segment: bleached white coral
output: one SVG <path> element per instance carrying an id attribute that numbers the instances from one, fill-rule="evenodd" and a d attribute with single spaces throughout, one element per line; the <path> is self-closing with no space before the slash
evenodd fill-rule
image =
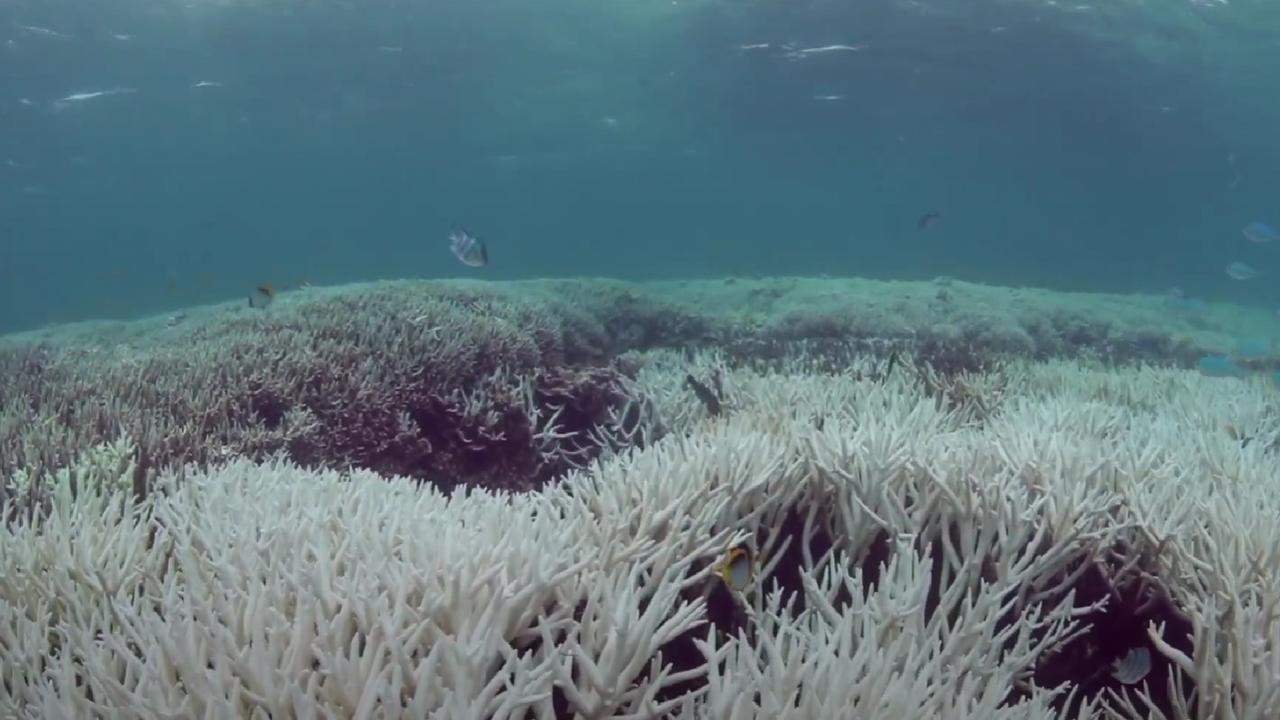
<path id="1" fill-rule="evenodd" d="M 646 449 L 610 457 L 556 487 L 523 496 L 439 490 L 365 473 L 307 472 L 285 463 L 237 463 L 179 480 L 171 477 L 142 501 L 110 478 L 132 477 L 126 444 L 60 473 L 46 514 L 2 513 L 13 519 L 0 534 L 0 716 L 25 718 L 117 716 L 163 717 L 718 718 L 1057 718 L 1069 687 L 1037 687 L 1034 673 L 1115 598 L 1092 604 L 1072 594 L 1082 573 L 1099 572 L 1120 588 L 1158 586 L 1194 629 L 1192 653 L 1151 627 L 1153 648 L 1194 696 L 1166 698 L 1178 718 L 1272 718 L 1280 716 L 1279 460 L 1268 436 L 1275 428 L 1276 400 L 1243 383 L 1221 383 L 1174 371 L 1137 370 L 1117 379 L 1072 365 L 1011 366 L 1001 381 L 1005 397 L 982 419 L 939 403 L 903 371 L 877 382 L 856 376 L 738 373 L 726 379 L 733 409 L 720 417 L 699 412 L 673 372 L 641 374 L 671 432 Z M 757 551 L 759 585 L 737 596 L 714 584 L 714 564 L 726 547 L 745 541 Z M 1137 694 L 1083 698 L 1070 718 L 1135 718 L 1158 712 Z M 737 620 L 724 618 L 726 596 Z"/>

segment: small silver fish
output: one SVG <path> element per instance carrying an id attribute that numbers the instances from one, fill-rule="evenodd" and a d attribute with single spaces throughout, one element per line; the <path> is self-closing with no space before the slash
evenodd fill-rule
<path id="1" fill-rule="evenodd" d="M 1233 279 L 1238 280 L 1248 280 L 1258 276 L 1259 272 L 1250 266 L 1242 262 L 1237 261 L 1229 264 L 1226 268 L 1226 274 Z"/>
<path id="2" fill-rule="evenodd" d="M 59 99 L 54 102 L 64 103 L 81 102 L 101 97 L 119 94 L 124 94 L 135 93 L 137 90 L 130 88 L 117 88 L 113 89 L 72 93 L 65 97 Z"/>
<path id="3" fill-rule="evenodd" d="M 1243 228 L 1242 232 L 1246 239 L 1253 243 L 1262 244 L 1280 240 L 1280 233 L 1264 223 L 1258 222 L 1254 222 Z"/>
<path id="4" fill-rule="evenodd" d="M 795 52 L 801 56 L 808 55 L 821 54 L 837 52 L 858 52 L 867 49 L 867 45 L 863 43 L 854 45 L 838 44 L 816 47 L 803 48 Z"/>
<path id="5" fill-rule="evenodd" d="M 1131 685 L 1141 681 L 1150 672 L 1151 666 L 1150 651 L 1145 647 L 1136 647 L 1129 650 L 1122 658 L 1115 660 L 1112 664 L 1111 675 L 1122 684 Z"/>
<path id="6" fill-rule="evenodd" d="M 73 36 L 47 28 L 38 26 L 21 25 L 15 23 L 15 27 L 29 34 L 41 35 L 49 37 L 68 38 Z"/>
<path id="7" fill-rule="evenodd" d="M 456 230 L 449 235 L 450 250 L 460 262 L 471 267 L 486 267 L 489 261 L 486 247 L 484 243 L 464 230 Z"/>

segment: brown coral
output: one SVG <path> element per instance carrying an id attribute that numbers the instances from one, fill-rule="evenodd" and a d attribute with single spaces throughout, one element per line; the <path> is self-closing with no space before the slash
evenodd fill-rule
<path id="1" fill-rule="evenodd" d="M 584 431 L 607 420 L 607 410 L 626 401 L 612 370 L 565 370 L 575 359 L 566 352 L 567 321 L 538 302 L 474 288 L 419 297 L 397 287 L 277 305 L 270 314 L 239 310 L 215 322 L 191 323 L 142 347 L 42 344 L 0 352 L 0 477 L 24 467 L 35 475 L 70 463 L 79 450 L 125 435 L 133 436 L 151 463 L 159 467 L 224 460 L 233 454 L 259 458 L 281 451 L 310 466 L 366 468 L 453 484 L 465 481 L 501 487 L 525 487 L 562 473 L 569 464 L 562 456 L 549 461 L 543 456 L 562 449 L 583 462 L 594 456 Z M 550 443 L 538 437 L 555 407 L 564 438 Z M 520 389 L 528 382 L 535 389 L 531 396 Z"/>

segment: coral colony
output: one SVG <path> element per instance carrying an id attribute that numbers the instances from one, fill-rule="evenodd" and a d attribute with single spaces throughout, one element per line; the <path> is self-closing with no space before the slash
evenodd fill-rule
<path id="1" fill-rule="evenodd" d="M 832 718 L 961 720 L 1280 717 L 1280 401 L 1274 338 L 1238 313 L 1172 311 L 1166 299 L 1053 294 L 940 281 L 921 283 L 780 279 L 634 285 L 615 282 L 402 282 L 265 293 L 150 321 L 72 326 L 0 340 L 0 497 L 6 522 L 0 536 L 0 718 Z"/>

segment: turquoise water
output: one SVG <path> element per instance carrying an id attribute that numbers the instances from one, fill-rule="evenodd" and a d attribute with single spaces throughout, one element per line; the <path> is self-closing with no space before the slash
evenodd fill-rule
<path id="1" fill-rule="evenodd" d="M 1175 284 L 1193 296 L 1271 306 L 1279 304 L 1280 247 L 1247 243 L 1240 230 L 1251 221 L 1280 224 L 1280 6 L 1273 2 L 861 2 L 607 0 L 360 2 L 67 2 L 0 0 L 0 331 L 92 317 L 125 317 L 245 295 L 256 284 L 334 283 L 386 277 L 604 275 L 635 279 L 758 274 L 830 274 L 912 279 L 937 276 L 1074 290 L 1161 292 Z M 479 270 L 461 267 L 448 252 L 446 235 L 458 223 L 486 240 L 493 264 Z M 1233 281 L 1222 269 L 1238 259 L 1263 273 L 1254 281 Z M 936 208 L 942 221 L 918 233 L 917 218 Z M 833 44 L 859 48 L 788 55 Z M 68 101 L 70 95 L 128 90 Z"/>

